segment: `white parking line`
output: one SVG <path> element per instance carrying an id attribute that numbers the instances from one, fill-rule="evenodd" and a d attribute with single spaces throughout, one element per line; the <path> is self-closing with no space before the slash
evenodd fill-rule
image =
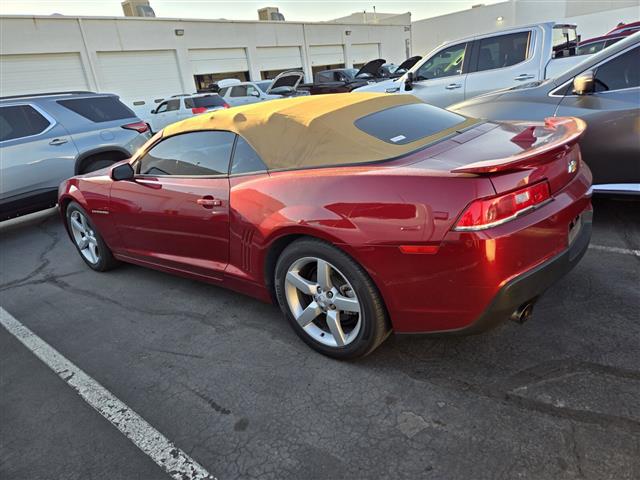
<path id="1" fill-rule="evenodd" d="M 589 249 L 605 251 L 615 253 L 631 255 L 640 257 L 640 250 L 632 249 L 628 249 L 616 247 L 612 247 L 599 245 L 589 244 Z"/>
<path id="2" fill-rule="evenodd" d="M 177 480 L 215 480 L 211 474 L 176 446 L 140 416 L 107 390 L 95 380 L 72 363 L 16 319 L 0 306 L 0 323 L 5 329 L 19 340 L 33 353 L 69 385 L 90 405 L 110 422 L 173 478 Z"/>

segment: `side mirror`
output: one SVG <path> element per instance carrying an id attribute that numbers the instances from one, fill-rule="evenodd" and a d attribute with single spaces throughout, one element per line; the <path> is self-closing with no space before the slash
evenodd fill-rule
<path id="1" fill-rule="evenodd" d="M 156 113 L 156 109 L 152 109 L 150 112 L 151 114 L 155 114 Z"/>
<path id="2" fill-rule="evenodd" d="M 259 92 L 258 92 L 254 90 L 250 93 L 251 96 L 258 97 L 260 96 Z"/>
<path id="3" fill-rule="evenodd" d="M 412 84 L 414 81 L 414 76 L 413 72 L 409 72 L 406 74 L 405 85 L 405 91 L 410 91 L 413 89 Z"/>
<path id="4" fill-rule="evenodd" d="M 584 72 L 574 78 L 573 83 L 573 90 L 575 94 L 580 95 L 586 95 L 595 92 L 595 85 L 594 72 L 590 70 L 585 72 Z"/>
<path id="5" fill-rule="evenodd" d="M 111 174 L 111 178 L 115 181 L 130 180 L 134 180 L 135 173 L 132 167 L 129 163 L 124 163 L 119 165 L 118 165 L 112 169 Z"/>

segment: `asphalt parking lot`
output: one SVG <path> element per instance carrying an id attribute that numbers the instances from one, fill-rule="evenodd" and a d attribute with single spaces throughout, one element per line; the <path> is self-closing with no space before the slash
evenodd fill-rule
<path id="1" fill-rule="evenodd" d="M 393 336 L 372 355 L 356 362 L 339 362 L 320 356 L 299 340 L 276 308 L 219 288 L 127 264 L 103 275 L 88 269 L 70 243 L 55 210 L 0 224 L 0 306 L 99 383 L 218 479 L 257 478 L 263 479 L 420 478 L 447 479 L 640 479 L 640 204 L 636 201 L 596 199 L 592 247 L 578 266 L 539 301 L 532 319 L 522 327 L 511 323 L 479 337 L 433 339 L 421 336 Z M 0 477 L 4 479 L 161 479 L 169 476 L 4 328 L 0 328 Z"/>

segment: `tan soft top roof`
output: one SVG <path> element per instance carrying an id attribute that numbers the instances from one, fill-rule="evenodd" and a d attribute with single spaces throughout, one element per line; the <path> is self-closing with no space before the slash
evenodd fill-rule
<path id="1" fill-rule="evenodd" d="M 190 131 L 209 130 L 227 130 L 239 134 L 252 145 L 269 169 L 299 168 L 370 162 L 393 158 L 406 154 L 475 123 L 476 119 L 468 119 L 451 128 L 406 144 L 399 145 L 388 143 L 362 131 L 353 124 L 356 120 L 372 113 L 396 106 L 424 102 L 412 95 L 405 95 L 356 92 L 351 93 L 305 96 L 275 100 L 216 111 L 210 114 L 203 114 L 168 126 L 164 129 L 163 136 L 169 136 Z"/>

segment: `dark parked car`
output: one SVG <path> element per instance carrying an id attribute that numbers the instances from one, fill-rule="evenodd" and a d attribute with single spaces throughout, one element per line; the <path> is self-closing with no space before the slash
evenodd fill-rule
<path id="1" fill-rule="evenodd" d="M 90 172 L 131 156 L 150 136 L 148 125 L 140 120 L 133 111 L 123 104 L 116 95 L 87 92 L 63 92 L 57 93 L 4 97 L 0 98 L 0 220 L 18 215 L 32 212 L 55 205 L 57 198 L 57 188 L 61 181 L 74 175 Z"/>
<path id="2" fill-rule="evenodd" d="M 449 107 L 452 111 L 479 118 L 494 120 L 540 120 L 550 116 L 573 116 L 581 118 L 587 122 L 588 128 L 581 142 L 582 156 L 592 170 L 594 179 L 594 191 L 607 192 L 640 193 L 640 31 L 603 50 L 588 57 L 581 63 L 556 78 L 532 83 L 483 95 Z"/>

